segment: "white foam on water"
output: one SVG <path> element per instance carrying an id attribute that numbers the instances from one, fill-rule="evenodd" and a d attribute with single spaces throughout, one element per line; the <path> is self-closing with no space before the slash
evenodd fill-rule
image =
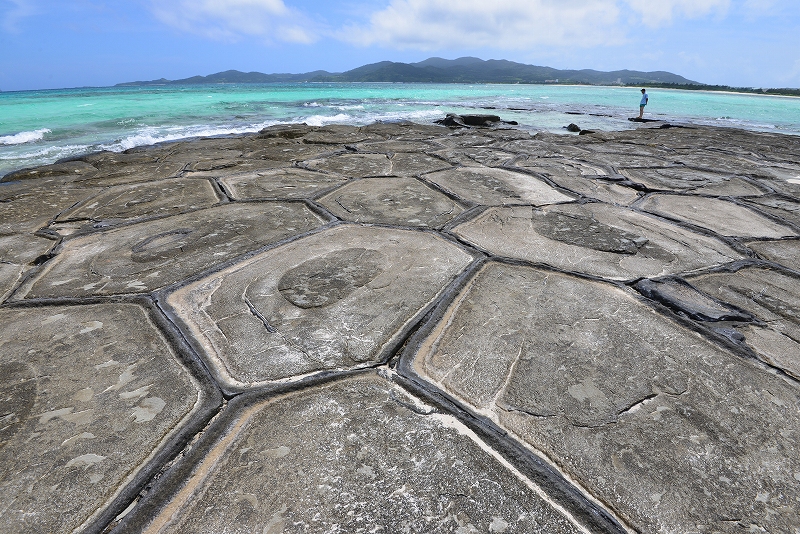
<path id="1" fill-rule="evenodd" d="M 21 132 L 13 135 L 5 136 L 0 136 L 0 145 L 15 145 L 38 141 L 43 139 L 45 134 L 52 133 L 50 129 L 45 128 L 37 130 Z"/>
<path id="2" fill-rule="evenodd" d="M 304 122 L 310 126 L 322 126 L 326 124 L 339 123 L 347 122 L 353 119 L 350 115 L 344 114 L 338 114 L 333 116 L 317 115 L 313 115 L 305 118 L 302 122 Z"/>
<path id="3" fill-rule="evenodd" d="M 52 161 L 73 155 L 87 152 L 93 148 L 89 145 L 65 145 L 63 146 L 51 146 L 42 148 L 38 150 L 28 152 L 16 153 L 5 155 L 0 155 L 0 160 L 34 160 L 38 164 L 40 159 Z"/>
<path id="4" fill-rule="evenodd" d="M 237 134 L 254 133 L 264 128 L 278 123 L 278 121 L 268 121 L 261 123 L 242 126 L 223 126 L 198 125 L 182 127 L 158 128 L 144 128 L 129 136 L 111 143 L 98 145 L 100 149 L 120 152 L 135 147 L 195 137 L 208 137 Z"/>

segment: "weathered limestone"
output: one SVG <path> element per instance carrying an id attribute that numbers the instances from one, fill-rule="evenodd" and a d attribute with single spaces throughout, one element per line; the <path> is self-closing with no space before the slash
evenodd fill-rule
<path id="1" fill-rule="evenodd" d="M 142 307 L 128 304 L 104 304 L 84 306 L 0 309 L 0 397 L 3 401 L 0 435 L 0 531 L 17 533 L 68 532 L 90 524 L 144 468 L 160 446 L 170 440 L 209 399 L 208 394 L 176 359 L 176 355 Z"/>
<path id="2" fill-rule="evenodd" d="M 703 340 L 698 334 L 664 318 L 618 287 L 544 270 L 490 263 L 467 285 L 437 320 L 415 351 L 412 367 L 418 374 L 490 418 L 549 459 L 593 495 L 610 506 L 633 530 L 645 532 L 726 532 L 752 526 L 769 531 L 791 532 L 797 525 L 797 510 L 800 505 L 800 391 L 797 386 Z"/>
<path id="3" fill-rule="evenodd" d="M 758 209 L 800 227 L 800 202 L 790 197 L 786 197 L 774 195 L 757 198 L 748 199 L 747 203 L 753 205 Z"/>
<path id="4" fill-rule="evenodd" d="M 61 213 L 56 219 L 56 224 L 77 221 L 89 221 L 82 226 L 86 229 L 119 225 L 150 218 L 161 217 L 200 209 L 212 206 L 220 201 L 209 180 L 177 178 L 153 182 L 147 182 L 113 187 L 83 201 L 73 208 Z"/>
<path id="5" fill-rule="evenodd" d="M 147 292 L 184 279 L 206 269 L 290 236 L 301 234 L 321 225 L 323 221 L 302 204 L 260 203 L 230 204 L 68 240 L 60 248 L 56 257 L 45 265 L 43 269 L 21 294 L 27 298 L 47 298 Z"/>
<path id="6" fill-rule="evenodd" d="M 724 272 L 689 278 L 692 284 L 713 297 L 748 311 L 764 323 L 764 327 L 753 325 L 747 326 L 742 331 L 745 337 L 745 343 L 767 362 L 800 379 L 800 278 L 765 268 L 748 267 L 741 269 L 734 273 Z"/>
<path id="7" fill-rule="evenodd" d="M 435 301 L 445 288 L 473 260 L 470 255 L 455 245 L 429 233 L 342 225 L 260 254 L 183 288 L 169 296 L 167 302 L 204 353 L 217 379 L 230 389 L 241 389 L 324 370 L 361 367 L 383 361 L 418 319 L 419 313 Z"/>
<path id="8" fill-rule="evenodd" d="M 304 162 L 304 166 L 310 169 L 336 173 L 345 176 L 353 178 L 358 178 L 370 176 L 386 176 L 391 174 L 392 166 L 389 157 L 384 154 L 344 154 L 323 159 L 309 160 Z"/>
<path id="9" fill-rule="evenodd" d="M 800 272 L 800 240 L 766 240 L 764 241 L 756 241 L 747 243 L 748 247 L 754 251 L 761 257 L 767 260 L 778 263 L 790 269 Z"/>
<path id="10" fill-rule="evenodd" d="M 624 205 L 628 205 L 640 198 L 638 192 L 632 188 L 616 184 L 605 179 L 608 174 L 601 166 L 594 166 L 578 161 L 556 158 L 543 158 L 525 157 L 517 160 L 515 165 L 545 176 L 561 187 L 577 193 L 585 197 L 599 200 L 603 202 Z"/>
<path id="11" fill-rule="evenodd" d="M 751 210 L 728 201 L 710 198 L 661 194 L 653 194 L 646 197 L 639 205 L 642 210 L 668 218 L 679 220 L 714 231 L 723 236 L 730 236 L 776 238 L 797 236 L 798 234 L 789 228 L 763 216 Z"/>
<path id="12" fill-rule="evenodd" d="M 504 467 L 505 462 L 486 451 L 470 431 L 451 416 L 439 414 L 373 373 L 247 406 L 240 402 L 227 425 L 227 432 L 210 444 L 195 473 L 157 514 L 129 518 L 130 531 L 192 533 L 202 531 L 276 533 L 290 531 L 327 532 L 490 532 L 515 532 L 556 534 L 581 532 L 569 520 L 531 490 L 532 483 Z"/>
<path id="13" fill-rule="evenodd" d="M 662 190 L 680 192 L 689 192 L 706 195 L 719 196 L 750 196 L 761 195 L 765 193 L 764 189 L 740 177 L 682 168 L 677 167 L 665 169 L 625 169 L 620 172 L 632 181 L 643 185 L 652 190 Z"/>
<path id="14" fill-rule="evenodd" d="M 294 141 L 288 141 L 281 139 L 275 139 L 262 143 L 260 147 L 244 153 L 244 157 L 252 159 L 256 159 L 273 160 L 283 162 L 290 162 L 313 158 L 323 155 L 333 153 L 342 149 L 344 147 L 334 147 L 323 145 L 306 144 Z"/>
<path id="15" fill-rule="evenodd" d="M 496 255 L 548 264 L 563 270 L 575 271 L 616 280 L 626 280 L 692 271 L 706 267 L 721 265 L 742 258 L 739 254 L 723 243 L 712 238 L 692 233 L 677 226 L 631 210 L 599 203 L 591 203 L 583 205 L 567 204 L 537 208 L 527 207 L 491 208 L 471 221 L 459 225 L 453 231 L 465 240 Z"/>
<path id="16" fill-rule="evenodd" d="M 295 168 L 279 169 L 225 177 L 220 180 L 233 199 L 241 200 L 292 199 L 311 197 L 322 191 L 333 188 L 346 182 L 346 178 L 339 176 Z"/>
<path id="17" fill-rule="evenodd" d="M 483 167 L 460 167 L 455 169 L 442 171 L 425 175 L 423 179 L 437 185 L 451 194 L 467 202 L 480 205 L 525 204 L 541 205 L 572 201 L 573 198 L 562 193 L 533 176 L 502 169 Z"/>
<path id="18" fill-rule="evenodd" d="M 463 208 L 443 194 L 430 188 L 418 180 L 411 178 L 369 178 L 351 182 L 319 199 L 319 203 L 326 207 L 331 213 L 344 220 L 363 223 L 381 223 L 417 227 L 440 228 L 462 212 Z"/>
<path id="19" fill-rule="evenodd" d="M 55 245 L 55 241 L 27 234 L 13 234 L 11 235 L 0 235 L 0 303 L 2 302 L 35 260 L 46 253 Z"/>
<path id="20" fill-rule="evenodd" d="M 396 153 L 390 158 L 391 166 L 391 174 L 402 176 L 416 176 L 439 170 L 447 169 L 451 167 L 450 163 L 439 158 L 433 157 L 426 154 L 416 153 Z"/>
<path id="21" fill-rule="evenodd" d="M 42 186 L 30 189 L 27 193 L 18 193 L 6 192 L 4 188 L 0 188 L 0 235 L 5 235 L 29 232 L 34 232 L 46 226 L 65 210 L 71 207 L 77 202 L 97 193 L 99 189 L 69 188 L 51 188 Z"/>

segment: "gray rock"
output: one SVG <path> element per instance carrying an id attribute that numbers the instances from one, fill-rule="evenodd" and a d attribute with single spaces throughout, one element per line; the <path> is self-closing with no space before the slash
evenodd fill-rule
<path id="1" fill-rule="evenodd" d="M 221 182 L 233 198 L 239 200 L 270 199 L 292 199 L 310 197 L 318 193 L 345 183 L 347 179 L 343 177 L 334 175 L 294 168 L 284 168 L 253 173 L 249 173 L 221 178 Z"/>
<path id="2" fill-rule="evenodd" d="M 749 321 L 753 319 L 751 315 L 733 308 L 713 299 L 699 291 L 681 279 L 669 279 L 657 281 L 646 279 L 637 283 L 634 288 L 647 297 L 658 301 L 680 312 L 693 319 L 704 321 Z"/>
<path id="3" fill-rule="evenodd" d="M 344 154 L 323 159 L 309 160 L 304 162 L 304 166 L 309 169 L 336 173 L 347 177 L 356 178 L 371 176 L 385 176 L 391 174 L 392 166 L 388 156 L 384 154 Z"/>
<path id="4" fill-rule="evenodd" d="M 756 525 L 767 530 L 788 532 L 796 527 L 800 492 L 795 475 L 800 472 L 800 394 L 796 386 L 702 339 L 698 334 L 667 320 L 624 291 L 612 285 L 526 267 L 488 264 L 471 280 L 425 336 L 414 353 L 413 370 L 542 453 L 587 491 L 615 511 L 636 532 L 727 532 Z"/>

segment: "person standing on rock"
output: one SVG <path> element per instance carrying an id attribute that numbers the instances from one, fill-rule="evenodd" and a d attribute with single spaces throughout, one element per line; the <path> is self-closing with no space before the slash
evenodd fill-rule
<path id="1" fill-rule="evenodd" d="M 644 109 L 648 102 L 649 97 L 648 96 L 646 92 L 645 88 L 641 89 L 642 97 L 640 103 L 640 113 L 638 118 L 641 119 L 643 118 Z"/>

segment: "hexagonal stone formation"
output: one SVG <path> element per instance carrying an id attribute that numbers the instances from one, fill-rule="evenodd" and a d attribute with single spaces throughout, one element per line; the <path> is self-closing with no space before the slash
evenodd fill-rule
<path id="1" fill-rule="evenodd" d="M 425 141 L 411 140 L 388 140 L 386 141 L 375 141 L 362 143 L 355 145 L 358 150 L 368 152 L 393 153 L 423 153 L 439 147 Z"/>
<path id="2" fill-rule="evenodd" d="M 22 274 L 30 268 L 32 263 L 42 255 L 46 253 L 54 246 L 55 242 L 47 239 L 27 234 L 14 234 L 10 235 L 0 235 L 0 303 L 6 297 L 20 279 Z"/>
<path id="3" fill-rule="evenodd" d="M 463 147 L 465 148 L 438 150 L 432 153 L 453 164 L 462 164 L 468 166 L 474 166 L 476 162 L 480 165 L 491 166 L 501 166 L 510 164 L 515 157 L 518 157 L 513 153 L 504 151 L 496 148 L 478 147 Z"/>
<path id="4" fill-rule="evenodd" d="M 489 263 L 440 314 L 414 350 L 412 370 L 497 423 L 560 467 L 566 474 L 615 511 L 636 532 L 717 532 L 756 525 L 767 530 L 788 532 L 796 526 L 800 496 L 800 392 L 795 385 L 711 344 L 694 332 L 670 321 L 617 286 L 533 268 Z"/>
<path id="5" fill-rule="evenodd" d="M 665 169 L 625 169 L 620 172 L 633 181 L 644 185 L 650 190 L 668 190 L 682 192 L 693 192 L 706 195 L 731 196 L 751 196 L 764 194 L 765 190 L 740 177 L 676 167 Z"/>
<path id="6" fill-rule="evenodd" d="M 758 256 L 767 260 L 772 261 L 795 271 L 800 271 L 800 240 L 792 239 L 787 240 L 771 240 L 748 242 L 747 246 L 758 254 Z"/>
<path id="7" fill-rule="evenodd" d="M 764 323 L 764 326 L 746 325 L 739 327 L 745 337 L 745 342 L 765 361 L 800 379 L 800 277 L 787 274 L 766 268 L 749 267 L 741 269 L 734 273 L 726 272 L 714 273 L 690 278 L 691 283 L 704 292 L 718 299 L 748 311 Z"/>
<path id="8" fill-rule="evenodd" d="M 639 205 L 642 210 L 671 219 L 681 221 L 713 231 L 724 236 L 730 236 L 776 238 L 797 236 L 798 234 L 789 228 L 751 210 L 728 201 L 710 198 L 663 194 L 653 194 L 646 197 Z"/>
<path id="9" fill-rule="evenodd" d="M 253 173 L 249 173 L 226 177 L 220 180 L 232 197 L 239 200 L 293 198 L 307 198 L 347 182 L 347 178 L 339 176 L 295 168 L 286 168 Z"/>
<path id="10" fill-rule="evenodd" d="M 439 158 L 422 153 L 396 153 L 390 158 L 391 166 L 391 174 L 402 176 L 415 176 L 450 168 L 451 164 Z"/>
<path id="11" fill-rule="evenodd" d="M 344 154 L 325 158 L 305 161 L 303 165 L 312 170 L 317 170 L 336 173 L 344 176 L 356 178 L 371 176 L 383 176 L 390 175 L 392 170 L 392 166 L 388 156 L 384 154 Z"/>
<path id="12" fill-rule="evenodd" d="M 66 181 L 94 176 L 99 171 L 91 163 L 80 161 L 69 161 L 54 164 L 24 169 L 9 173 L 0 178 L 0 182 L 11 182 L 25 180 L 30 180 L 44 178 L 58 178 Z"/>
<path id="13" fill-rule="evenodd" d="M 291 141 L 283 139 L 267 139 L 262 142 L 262 147 L 251 150 L 244 153 L 244 157 L 250 159 L 257 159 L 274 160 L 284 162 L 291 162 L 318 157 L 322 155 L 335 153 L 344 147 L 334 147 L 323 145 L 317 145 L 307 144 L 297 141 Z"/>
<path id="14" fill-rule="evenodd" d="M 220 201 L 214 188 L 208 180 L 187 178 L 181 178 L 112 187 L 99 194 L 85 200 L 73 208 L 63 212 L 56 219 L 56 225 L 64 222 L 89 221 L 80 226 L 84 229 L 111 226 L 138 221 L 143 219 L 167 216 L 212 206 Z"/>
<path id="15" fill-rule="evenodd" d="M 372 365 L 385 359 L 418 319 L 420 312 L 433 303 L 452 280 L 472 261 L 472 257 L 456 245 L 430 233 L 341 225 L 267 251 L 176 291 L 166 301 L 208 360 L 215 376 L 229 390 L 238 390 L 319 371 Z"/>
<path id="16" fill-rule="evenodd" d="M 291 166 L 293 162 L 264 159 L 240 159 L 225 165 L 211 165 L 204 162 L 192 166 L 192 170 L 187 170 L 180 174 L 184 177 L 201 178 L 212 178 L 219 179 L 236 175 L 251 174 L 255 174 L 275 169 L 283 169 Z"/>
<path id="17" fill-rule="evenodd" d="M 0 234 L 4 235 L 33 232 L 47 226 L 52 221 L 63 211 L 71 207 L 77 202 L 97 193 L 100 189 L 82 188 L 64 188 L 44 186 L 4 188 L 0 186 Z"/>
<path id="18" fill-rule="evenodd" d="M 473 433 L 450 416 L 429 413 L 432 409 L 373 373 L 246 406 L 234 400 L 236 413 L 216 441 L 209 444 L 192 476 L 172 492 L 160 510 L 134 510 L 124 526 L 130 531 L 187 533 L 200 531 L 277 532 L 291 531 L 336 532 L 478 532 L 575 533 L 584 531 L 535 493 L 533 483 L 508 467 L 502 459 L 485 451 Z"/>
<path id="19" fill-rule="evenodd" d="M 58 255 L 46 264 L 41 272 L 23 288 L 19 297 L 34 298 L 77 297 L 146 292 L 177 282 L 204 270 L 288 237 L 304 233 L 324 223 L 302 203 L 225 204 L 225 205 L 66 240 L 58 251 Z"/>
<path id="20" fill-rule="evenodd" d="M 796 199 L 789 197 L 777 195 L 769 195 L 762 197 L 747 199 L 747 204 L 752 205 L 758 209 L 795 225 L 800 228 L 800 202 Z"/>
<path id="21" fill-rule="evenodd" d="M 491 208 L 471 221 L 459 225 L 453 231 L 462 238 L 495 255 L 548 264 L 560 269 L 584 273 L 616 280 L 626 280 L 692 271 L 707 267 L 725 264 L 743 257 L 723 243 L 710 237 L 696 234 L 674 225 L 629 209 L 598 203 L 583 204 L 566 204 L 538 209 L 529 207 Z"/>
<path id="22" fill-rule="evenodd" d="M 425 175 L 424 179 L 435 184 L 451 194 L 467 202 L 479 205 L 525 204 L 541 205 L 573 201 L 572 197 L 560 192 L 542 181 L 532 176 L 502 169 L 483 167 L 461 167 Z"/>
<path id="23" fill-rule="evenodd" d="M 414 178 L 370 178 L 354 181 L 338 189 L 319 199 L 319 203 L 326 207 L 331 213 L 345 220 L 363 223 L 379 223 L 420 227 L 440 228 L 464 211 L 462 207 L 441 193 L 430 188 Z"/>
<path id="24" fill-rule="evenodd" d="M 347 125 L 327 125 L 307 134 L 303 138 L 303 142 L 307 143 L 318 144 L 336 145 L 361 143 L 369 141 L 379 141 L 384 139 L 382 135 L 379 135 L 373 132 L 365 131 L 358 127 Z"/>
<path id="25" fill-rule="evenodd" d="M 128 304 L 103 304 L 87 306 L 0 309 L 0 395 L 4 399 L 3 422 L 0 432 L 0 529 L 4 532 L 73 532 L 97 519 L 97 515 L 142 471 L 144 465 L 208 400 L 208 396 L 176 358 L 175 353 L 140 306 Z"/>

